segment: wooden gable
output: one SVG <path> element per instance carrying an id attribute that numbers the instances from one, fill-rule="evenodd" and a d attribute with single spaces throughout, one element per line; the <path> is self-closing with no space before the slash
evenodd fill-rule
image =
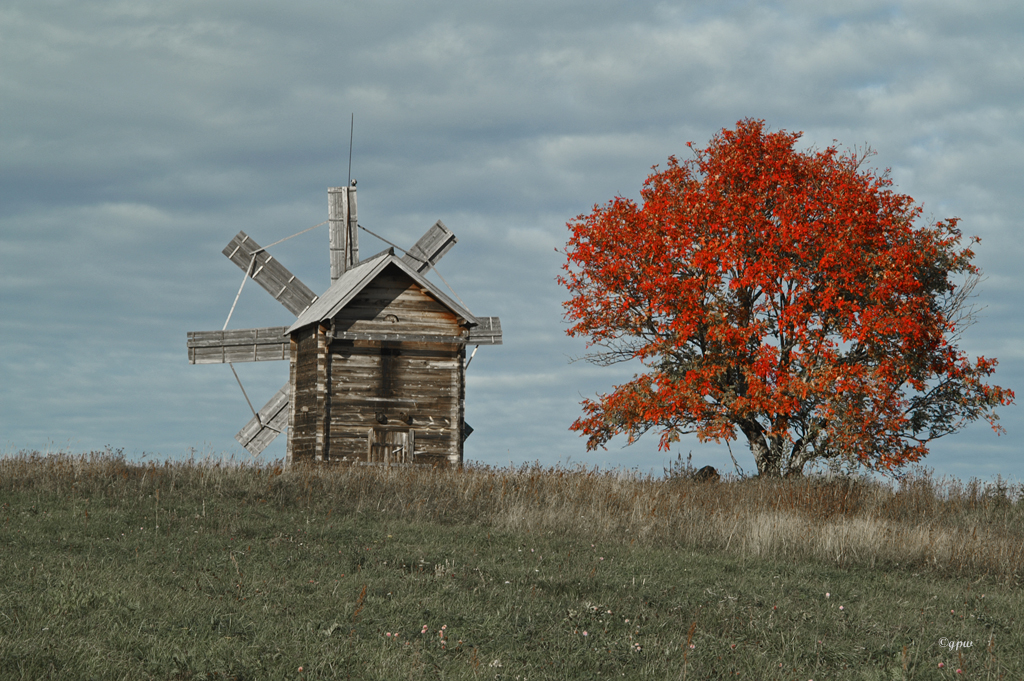
<path id="1" fill-rule="evenodd" d="M 384 334 L 400 336 L 404 338 L 429 339 L 433 337 L 451 339 L 468 335 L 468 331 L 461 326 L 458 316 L 444 305 L 395 265 L 391 264 L 381 272 L 332 318 L 333 338 L 342 339 L 349 335 L 352 340 Z"/>

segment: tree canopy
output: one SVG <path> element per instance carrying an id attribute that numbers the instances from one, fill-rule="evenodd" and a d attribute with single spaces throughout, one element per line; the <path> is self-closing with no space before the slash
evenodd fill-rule
<path id="1" fill-rule="evenodd" d="M 643 185 L 641 204 L 620 196 L 571 221 L 563 275 L 558 278 L 571 295 L 565 306 L 569 335 L 588 339 L 588 361 L 606 365 L 639 359 L 646 371 L 608 393 L 582 401 L 583 415 L 570 427 L 587 437 L 590 450 L 623 433 L 631 443 L 650 430 L 658 431 L 663 450 L 689 432 L 703 441 L 728 441 L 744 434 L 761 476 L 799 473 L 814 459 L 843 459 L 872 469 L 892 472 L 927 455 L 929 443 L 983 417 L 1000 433 L 995 407 L 1013 403 L 1013 391 L 985 383 L 998 362 L 981 356 L 972 361 L 956 346 L 974 314 L 969 300 L 981 272 L 972 264 L 974 237 L 964 246 L 957 217 L 921 225 L 922 209 L 911 197 L 894 192 L 887 172 L 875 173 L 865 163 L 868 153 L 796 149 L 801 133 L 768 132 L 763 121 L 747 119 L 717 133 L 704 150 L 689 144 L 695 158 L 682 162 L 671 156 L 663 171 L 656 167 Z"/>

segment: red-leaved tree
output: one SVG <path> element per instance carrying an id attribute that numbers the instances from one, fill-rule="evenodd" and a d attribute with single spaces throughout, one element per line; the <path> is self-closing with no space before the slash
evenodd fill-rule
<path id="1" fill-rule="evenodd" d="M 834 147 L 806 153 L 795 148 L 801 133 L 766 132 L 763 121 L 745 120 L 719 133 L 689 161 L 670 158 L 666 169 L 653 171 L 644 184 L 641 204 L 619 197 L 570 222 L 564 275 L 558 278 L 572 296 L 565 305 L 570 335 L 588 338 L 589 360 L 602 365 L 639 359 L 647 370 L 612 391 L 582 403 L 584 414 L 571 428 L 588 437 L 588 449 L 604 445 L 617 434 L 627 434 L 630 443 L 650 430 L 659 431 L 663 450 L 687 432 L 715 442 L 746 436 L 760 475 L 799 474 L 810 460 L 836 458 L 889 472 L 925 456 L 928 443 L 983 417 L 1000 433 L 995 407 L 1013 402 L 1013 391 L 984 383 L 997 363 L 981 356 L 972 362 L 956 347 L 961 333 L 972 321 L 971 292 L 980 274 L 953 218 L 930 225 L 915 225 L 923 210 L 908 196 L 892 192 L 889 176 L 866 169 L 863 155 L 841 153 Z"/>

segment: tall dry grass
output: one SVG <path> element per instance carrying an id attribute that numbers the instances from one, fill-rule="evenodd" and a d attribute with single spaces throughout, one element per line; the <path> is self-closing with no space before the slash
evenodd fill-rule
<path id="1" fill-rule="evenodd" d="M 227 461 L 170 461 L 146 464 L 129 462 L 117 452 L 106 451 L 80 456 L 24 453 L 0 459 L 0 490 L 37 492 L 41 501 L 50 494 L 116 504 L 163 493 L 165 499 L 228 499 L 337 513 L 386 514 L 390 517 L 483 525 L 497 530 L 572 533 L 597 539 L 725 552 L 745 557 L 785 560 L 814 560 L 838 566 L 897 567 L 1017 581 L 1024 567 L 1024 504 L 1021 486 L 936 478 L 922 472 L 893 485 L 858 477 L 812 477 L 778 480 L 746 479 L 707 483 L 694 482 L 684 469 L 663 477 L 635 473 L 528 465 L 517 468 L 467 466 L 464 470 L 372 467 L 296 467 L 285 471 L 280 464 L 253 465 Z"/>

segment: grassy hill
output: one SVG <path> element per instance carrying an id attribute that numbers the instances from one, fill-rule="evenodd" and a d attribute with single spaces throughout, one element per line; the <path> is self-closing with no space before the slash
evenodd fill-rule
<path id="1" fill-rule="evenodd" d="M 1016 619 L 1024 602 L 1019 586 L 1024 562 L 1024 506 L 1018 488 L 917 478 L 893 488 L 857 479 L 752 480 L 697 484 L 678 468 L 670 478 L 581 470 L 467 468 L 463 471 L 369 468 L 323 470 L 192 462 L 135 465 L 110 452 L 79 457 L 26 454 L 0 459 L 0 677 L 14 679 L 595 679 L 1024 679 L 1024 631 Z"/>

